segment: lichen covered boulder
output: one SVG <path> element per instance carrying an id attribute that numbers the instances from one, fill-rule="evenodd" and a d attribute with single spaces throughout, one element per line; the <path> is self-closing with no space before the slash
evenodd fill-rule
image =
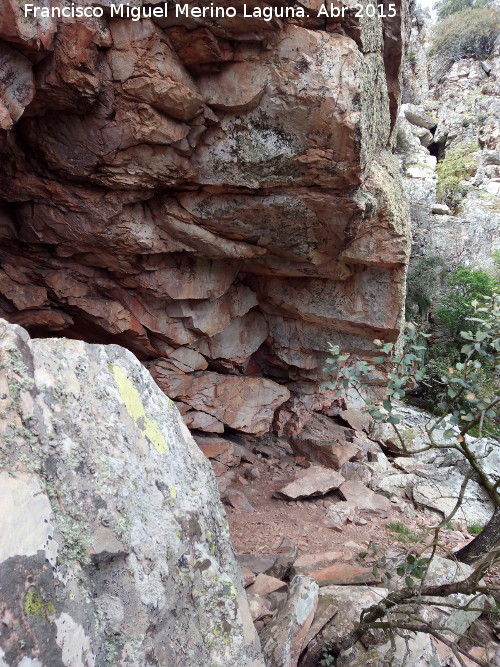
<path id="1" fill-rule="evenodd" d="M 0 665 L 9 667 L 21 664 L 53 667 L 121 665 L 264 666 L 211 468 L 187 430 L 176 407 L 155 384 L 147 370 L 129 352 L 117 346 L 101 346 L 63 339 L 31 340 L 25 330 L 0 320 L 0 619 Z"/>

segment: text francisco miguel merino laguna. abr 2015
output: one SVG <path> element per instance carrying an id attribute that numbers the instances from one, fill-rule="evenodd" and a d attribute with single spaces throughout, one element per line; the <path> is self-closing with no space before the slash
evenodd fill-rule
<path id="1" fill-rule="evenodd" d="M 396 4 L 357 4 L 350 8 L 324 3 L 313 14 L 298 6 L 294 7 L 250 6 L 244 5 L 239 11 L 234 7 L 228 6 L 218 6 L 211 2 L 206 6 L 192 6 L 187 3 L 181 4 L 176 3 L 170 5 L 166 2 L 158 5 L 133 6 L 123 3 L 115 3 L 108 6 L 106 14 L 111 18 L 126 18 L 137 21 L 144 19 L 173 17 L 178 18 L 195 18 L 217 19 L 232 18 L 238 15 L 244 18 L 258 18 L 268 21 L 278 18 L 288 18 L 293 19 L 308 18 L 312 16 L 331 18 L 343 17 L 346 11 L 352 12 L 357 17 L 394 17 L 396 13 Z M 46 7 L 31 3 L 24 3 L 24 17 L 47 18 L 102 18 L 105 12 L 103 8 L 98 6 L 84 6 L 73 3 L 62 6 Z"/>

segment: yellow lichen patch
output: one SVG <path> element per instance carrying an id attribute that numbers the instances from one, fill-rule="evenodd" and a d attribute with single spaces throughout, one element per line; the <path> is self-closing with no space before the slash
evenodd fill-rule
<path id="1" fill-rule="evenodd" d="M 30 587 L 24 599 L 24 611 L 27 616 L 34 616 L 38 615 L 45 618 L 49 615 L 53 615 L 57 612 L 52 602 L 44 602 L 38 591 L 35 587 Z"/>
<path id="2" fill-rule="evenodd" d="M 171 498 L 175 500 L 177 496 L 177 493 L 175 488 L 173 484 L 169 484 L 169 489 L 171 497 Z"/>
<path id="3" fill-rule="evenodd" d="M 146 416 L 145 410 L 141 399 L 139 393 L 120 366 L 112 365 L 111 370 L 119 391 L 120 395 L 123 400 L 128 413 L 137 424 L 143 434 L 160 454 L 164 454 L 168 450 L 168 446 L 162 433 L 156 421 Z"/>

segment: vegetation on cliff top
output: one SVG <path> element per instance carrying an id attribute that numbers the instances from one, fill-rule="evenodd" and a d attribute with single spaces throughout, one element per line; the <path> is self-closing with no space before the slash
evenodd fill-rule
<path id="1" fill-rule="evenodd" d="M 494 7 L 495 5 L 495 0 L 438 0 L 435 6 L 439 20 L 442 20 L 456 13 L 469 9 L 478 9 Z"/>
<path id="2" fill-rule="evenodd" d="M 471 8 L 450 14 L 437 23 L 433 30 L 430 54 L 438 56 L 445 68 L 449 67 L 455 62 L 463 58 L 487 59 L 492 55 L 493 49 L 500 30 L 500 11 L 496 8 Z"/>

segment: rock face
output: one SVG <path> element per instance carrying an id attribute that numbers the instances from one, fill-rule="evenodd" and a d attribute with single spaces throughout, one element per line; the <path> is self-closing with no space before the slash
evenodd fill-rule
<path id="1" fill-rule="evenodd" d="M 421 256 L 438 255 L 454 268 L 459 263 L 474 269 L 496 271 L 492 253 L 500 247 L 500 41 L 485 69 L 478 60 L 470 58 L 457 61 L 445 72 L 435 72 L 436 63 L 426 57 L 425 43 L 428 36 L 429 23 L 420 19 L 417 14 L 414 19 L 411 48 L 417 57 L 411 61 L 411 70 L 403 104 L 398 122 L 398 151 L 401 155 L 405 189 L 409 198 L 413 237 L 412 259 L 416 264 Z M 452 159 L 463 154 L 473 165 L 471 169 L 458 174 L 458 188 L 463 198 L 456 198 L 451 208 L 439 200 L 441 195 L 437 164 L 447 157 Z"/>
<path id="2" fill-rule="evenodd" d="M 228 428 L 259 434 L 268 429 L 280 404 L 280 428 L 296 419 L 295 431 L 300 430 L 304 410 L 325 410 L 334 398 L 322 394 L 323 368 L 328 342 L 337 343 L 362 359 L 373 355 L 372 338 L 395 341 L 399 330 L 408 242 L 407 211 L 397 167 L 390 150 L 399 97 L 405 11 L 397 2 L 397 18 L 360 20 L 348 6 L 343 20 L 317 18 L 320 2 L 306 2 L 310 17 L 267 21 L 262 18 L 203 19 L 184 16 L 138 20 L 112 17 L 106 6 L 102 20 L 25 19 L 20 2 L 7 0 L 0 18 L 0 62 L 7 75 L 0 79 L 0 236 L 3 248 L 0 272 L 0 315 L 38 335 L 61 335 L 94 343 L 119 343 L 147 362 L 162 388 L 176 399 L 190 427 L 219 433 Z M 385 380 L 382 375 L 371 381 L 376 394 Z"/>
<path id="3" fill-rule="evenodd" d="M 98 346 L 63 339 L 31 340 L 25 330 L 1 320 L 0 325 L 0 438 L 1 446 L 0 477 L 0 613 L 3 620 L 0 635 L 0 664 L 5 665 L 96 666 L 101 665 L 233 665 L 264 666 L 211 468 L 190 435 L 173 403 L 159 390 L 148 373 L 130 352 L 116 346 Z"/>

